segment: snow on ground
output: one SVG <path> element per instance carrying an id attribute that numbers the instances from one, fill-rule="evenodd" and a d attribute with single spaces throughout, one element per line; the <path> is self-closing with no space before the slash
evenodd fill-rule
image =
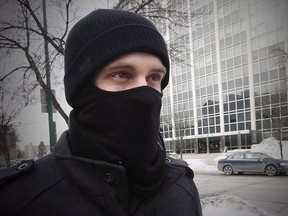
<path id="1" fill-rule="evenodd" d="M 240 199 L 239 197 L 227 195 L 222 195 L 218 196 L 213 196 L 202 198 L 201 200 L 203 216 L 272 216 L 271 214 L 264 210 L 254 205 L 252 205 L 245 201 Z"/>
<path id="2" fill-rule="evenodd" d="M 239 197 L 227 195 L 221 195 L 215 196 L 205 197 L 201 199 L 202 206 L 203 216 L 273 216 L 261 208 L 260 208 L 245 201 L 240 199 Z M 193 156 L 193 159 L 185 159 L 190 167 L 196 172 L 201 172 L 212 173 L 219 172 L 217 169 L 217 164 L 218 160 L 238 151 L 244 151 L 242 150 L 233 150 L 226 153 L 221 154 L 202 154 L 202 156 L 196 155 Z M 251 147 L 251 151 L 265 153 L 275 158 L 281 158 L 280 155 L 279 141 L 272 137 L 263 140 L 260 144 L 256 144 Z M 282 145 L 283 147 L 283 159 L 288 160 L 288 141 L 283 141 Z M 194 158 L 198 156 L 200 158 Z"/>

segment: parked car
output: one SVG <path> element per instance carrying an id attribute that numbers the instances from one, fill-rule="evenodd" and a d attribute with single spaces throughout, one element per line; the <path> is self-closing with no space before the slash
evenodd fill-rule
<path id="1" fill-rule="evenodd" d="M 264 173 L 269 176 L 282 175 L 286 174 L 288 171 L 288 160 L 275 159 L 263 153 L 255 152 L 239 152 L 234 154 L 233 154 L 224 159 L 219 159 L 217 167 L 219 171 L 223 171 L 227 175 L 231 175 L 235 173 L 241 174 L 246 173 Z"/>
<path id="2" fill-rule="evenodd" d="M 166 158 L 167 161 L 171 160 L 168 158 L 171 158 L 182 161 L 184 163 L 188 166 L 188 164 L 185 160 L 181 159 L 180 155 L 176 153 L 172 152 L 173 153 L 166 153 L 167 157 Z"/>

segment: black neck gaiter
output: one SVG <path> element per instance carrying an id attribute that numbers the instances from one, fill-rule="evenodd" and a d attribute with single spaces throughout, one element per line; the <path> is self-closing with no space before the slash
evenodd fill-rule
<path id="1" fill-rule="evenodd" d="M 153 190 L 159 186 L 162 180 L 165 161 L 165 151 L 163 142 L 159 135 L 161 100 L 162 94 L 153 88 L 145 86 L 118 92 L 110 92 L 102 90 L 94 86 L 91 86 L 82 91 L 76 102 L 76 108 L 70 113 L 70 142 L 71 150 L 73 155 L 93 159 L 106 161 L 112 163 L 118 163 L 121 161 L 126 170 L 130 188 L 136 192 L 143 192 Z"/>

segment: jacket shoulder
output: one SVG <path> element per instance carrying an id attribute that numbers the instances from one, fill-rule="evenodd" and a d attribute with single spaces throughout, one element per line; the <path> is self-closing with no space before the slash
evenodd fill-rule
<path id="1" fill-rule="evenodd" d="M 2 181 L 0 185 L 0 198 L 1 202 L 0 209 L 0 215 L 18 215 L 27 205 L 44 191 L 50 187 L 55 184 L 63 178 L 58 168 L 54 165 L 54 161 L 52 155 L 50 155 L 35 162 L 36 163 L 28 161 L 30 163 L 24 168 L 26 172 L 19 172 L 17 169 L 22 166 L 24 166 L 25 162 L 19 164 L 15 167 L 16 171 L 11 170 L 7 171 L 7 174 L 2 176 Z"/>
<path id="2" fill-rule="evenodd" d="M 198 190 L 193 179 L 194 179 L 194 173 L 186 161 L 167 157 L 167 162 L 166 162 L 169 167 L 171 172 L 176 176 L 180 173 L 180 178 L 177 179 L 175 183 L 166 194 L 161 201 L 161 212 L 165 211 L 163 215 L 194 215 L 201 216 L 202 214 L 200 199 Z M 173 208 L 170 207 L 173 206 Z"/>
<path id="3" fill-rule="evenodd" d="M 191 169 L 186 161 L 180 159 L 176 159 L 169 156 L 166 156 L 166 163 L 175 167 L 176 167 L 180 168 L 185 169 L 186 173 L 187 176 L 192 178 L 193 180 L 194 176 L 194 173 L 192 169 Z"/>
<path id="4" fill-rule="evenodd" d="M 0 173 L 0 185 L 8 181 L 18 177 L 25 174 L 31 170 L 33 168 L 34 164 L 34 160 L 22 160 L 21 162 L 16 165 L 4 170 L 1 170 Z"/>

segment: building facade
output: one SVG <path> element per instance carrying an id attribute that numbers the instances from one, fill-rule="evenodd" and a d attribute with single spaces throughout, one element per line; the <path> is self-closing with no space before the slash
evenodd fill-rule
<path id="1" fill-rule="evenodd" d="M 170 83 L 164 92 L 161 119 L 161 129 L 166 145 L 167 151 L 177 151 L 181 150 L 185 153 L 195 153 L 218 152 L 225 149 L 248 149 L 253 143 L 259 143 L 264 139 L 272 136 L 283 140 L 288 139 L 287 81 L 288 77 L 287 67 L 288 39 L 288 0 L 176 0 L 166 4 L 169 9 L 182 12 L 184 16 L 176 22 L 167 23 L 166 28 L 160 27 L 169 44 L 169 49 L 175 52 L 171 60 L 171 66 Z"/>

